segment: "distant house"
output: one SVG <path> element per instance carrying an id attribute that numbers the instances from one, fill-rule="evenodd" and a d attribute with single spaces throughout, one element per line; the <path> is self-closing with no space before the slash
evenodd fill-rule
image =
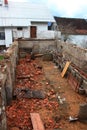
<path id="1" fill-rule="evenodd" d="M 6 45 L 8 48 L 10 43 L 11 44 L 13 40 L 13 39 L 20 38 L 30 38 L 47 39 L 53 39 L 54 37 L 54 31 L 48 30 L 48 24 L 49 22 L 53 23 L 54 22 L 54 18 L 53 17 L 50 13 L 47 7 L 42 4 L 36 4 L 28 2 L 14 2 L 7 0 L 0 0 L 0 45 Z"/>
<path id="2" fill-rule="evenodd" d="M 68 41 L 72 42 L 76 44 L 81 44 L 83 42 L 87 42 L 87 20 L 86 19 L 72 18 L 66 18 L 58 17 L 54 17 L 55 21 L 56 21 L 56 25 L 54 24 L 52 24 L 52 28 L 54 31 L 57 27 L 57 30 L 61 32 L 61 39 L 64 41 Z"/>

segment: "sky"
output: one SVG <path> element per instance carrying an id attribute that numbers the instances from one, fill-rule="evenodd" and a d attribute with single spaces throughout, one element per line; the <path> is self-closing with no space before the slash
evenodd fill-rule
<path id="1" fill-rule="evenodd" d="M 45 4 L 49 9 L 53 16 L 63 17 L 78 18 L 83 18 L 87 19 L 87 0 L 11 0 L 12 1 L 16 1 L 20 2 L 21 1 L 21 2 L 28 1 L 36 3 L 40 3 L 38 2 L 42 3 L 46 3 Z"/>

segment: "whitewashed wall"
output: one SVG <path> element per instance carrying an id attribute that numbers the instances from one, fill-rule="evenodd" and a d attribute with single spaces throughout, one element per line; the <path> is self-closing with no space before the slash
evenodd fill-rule
<path id="1" fill-rule="evenodd" d="M 21 38 L 21 37 L 24 38 L 30 38 L 30 27 L 22 27 L 22 30 L 17 30 L 17 27 L 7 27 L 9 28 L 5 28 L 5 40 L 1 40 L 0 43 L 0 45 L 6 45 L 8 48 L 9 46 L 12 42 L 13 37 L 14 39 Z M 37 39 L 54 39 L 55 37 L 55 32 L 50 30 L 48 30 L 48 23 L 34 23 L 36 22 L 32 23 L 32 26 L 36 26 L 37 28 Z"/>
<path id="2" fill-rule="evenodd" d="M 27 28 L 23 28 L 23 37 L 26 38 L 30 38 L 30 27 L 25 27 Z"/>
<path id="3" fill-rule="evenodd" d="M 32 26 L 37 26 L 37 38 L 40 39 L 54 39 L 54 31 L 52 31 L 48 30 L 48 23 L 32 23 Z"/>
<path id="4" fill-rule="evenodd" d="M 18 28 L 14 28 L 12 29 L 13 33 L 13 37 L 16 38 L 21 38 L 19 37 L 25 38 L 29 38 L 30 36 L 30 28 L 28 27 L 23 27 L 23 29 L 19 31 L 19 30 L 16 29 Z"/>
<path id="5" fill-rule="evenodd" d="M 0 40 L 0 45 L 5 45 L 5 40 Z"/>
<path id="6" fill-rule="evenodd" d="M 12 44 L 12 29 L 10 28 L 5 28 L 5 43 L 6 47 L 9 47 L 10 44 Z"/>
<path id="7" fill-rule="evenodd" d="M 79 46 L 82 46 L 82 43 L 87 41 L 87 35 L 69 35 L 67 42 L 70 42 L 75 44 Z M 63 41 L 64 41 L 63 36 L 62 34 L 61 39 Z"/>

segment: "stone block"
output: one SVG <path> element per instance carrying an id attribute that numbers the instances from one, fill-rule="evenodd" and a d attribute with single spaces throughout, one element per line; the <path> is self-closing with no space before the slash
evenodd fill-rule
<path id="1" fill-rule="evenodd" d="M 76 76 L 76 74 L 75 70 L 72 69 L 71 72 L 74 77 Z"/>
<path id="2" fill-rule="evenodd" d="M 83 80 L 83 81 L 82 85 L 85 90 L 87 90 L 87 80 Z"/>
<path id="3" fill-rule="evenodd" d="M 77 72 L 76 74 L 76 78 L 81 84 L 82 80 L 82 78 Z"/>
<path id="4" fill-rule="evenodd" d="M 87 120 L 87 103 L 85 104 L 81 104 L 79 110 L 78 116 L 79 120 Z"/>
<path id="5" fill-rule="evenodd" d="M 2 121 L 1 126 L 1 130 L 7 130 L 7 125 L 6 118 L 6 114 L 4 110 L 3 109 L 4 112 L 2 114 L 2 119 L 1 123 Z"/>
<path id="6" fill-rule="evenodd" d="M 7 102 L 6 100 L 7 104 L 8 106 L 11 102 L 13 96 L 12 93 L 13 95 L 12 90 L 12 86 L 6 86 L 5 90 L 6 88 L 6 98 Z"/>
<path id="7" fill-rule="evenodd" d="M 34 44 L 32 50 L 33 55 L 34 54 L 38 54 L 39 52 L 40 47 L 39 44 Z"/>

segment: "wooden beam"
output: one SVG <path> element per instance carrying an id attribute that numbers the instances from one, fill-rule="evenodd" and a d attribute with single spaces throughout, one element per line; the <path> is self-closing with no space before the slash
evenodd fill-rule
<path id="1" fill-rule="evenodd" d="M 43 127 L 43 123 L 40 117 L 39 113 L 30 113 L 32 123 L 33 127 L 33 130 L 45 130 L 44 125 Z"/>

